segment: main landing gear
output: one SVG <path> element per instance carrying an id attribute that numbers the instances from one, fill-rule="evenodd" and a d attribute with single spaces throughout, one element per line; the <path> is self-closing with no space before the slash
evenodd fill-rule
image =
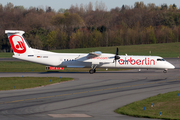
<path id="1" fill-rule="evenodd" d="M 90 69 L 89 72 L 91 74 L 95 73 L 96 71 L 96 69 Z"/>
<path id="2" fill-rule="evenodd" d="M 94 65 L 93 67 L 93 64 L 91 68 L 93 68 L 89 70 L 90 75 L 91 74 L 96 73 L 96 69 L 97 65 Z"/>

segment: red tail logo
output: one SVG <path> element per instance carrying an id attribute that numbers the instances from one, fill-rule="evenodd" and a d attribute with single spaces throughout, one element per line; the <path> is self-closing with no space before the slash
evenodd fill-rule
<path id="1" fill-rule="evenodd" d="M 24 41 L 22 37 L 18 35 L 11 35 L 9 38 L 12 48 L 15 53 L 17 53 L 21 54 L 26 52 L 26 49 Z"/>

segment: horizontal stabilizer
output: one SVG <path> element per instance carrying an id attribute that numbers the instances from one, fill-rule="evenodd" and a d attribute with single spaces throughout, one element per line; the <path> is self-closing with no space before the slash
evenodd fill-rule
<path id="1" fill-rule="evenodd" d="M 5 30 L 5 33 L 8 34 L 18 34 L 22 35 L 26 32 L 23 31 L 17 30 Z"/>

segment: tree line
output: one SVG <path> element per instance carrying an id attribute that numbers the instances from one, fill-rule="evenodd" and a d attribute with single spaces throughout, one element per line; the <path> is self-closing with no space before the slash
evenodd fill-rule
<path id="1" fill-rule="evenodd" d="M 22 30 L 26 32 L 24 36 L 25 36 L 31 47 L 39 49 L 51 50 L 60 49 L 81 48 L 94 47 L 117 46 L 124 45 L 147 44 L 178 42 L 180 41 L 180 9 L 174 4 L 167 6 L 167 4 L 162 4 L 161 6 L 157 6 L 152 3 L 146 5 L 142 2 L 135 2 L 133 7 L 124 5 L 120 7 L 117 7 L 108 11 L 106 5 L 102 2 L 97 2 L 94 4 L 90 2 L 86 5 L 80 4 L 73 5 L 68 9 L 62 9 L 62 8 L 57 11 L 54 10 L 50 7 L 42 8 L 44 7 L 31 7 L 28 9 L 26 9 L 22 6 L 15 6 L 11 3 L 7 3 L 4 7 L 1 3 L 0 6 L 0 50 L 6 52 L 12 51 L 10 44 L 7 37 L 4 32 L 6 29 L 13 30 Z"/>

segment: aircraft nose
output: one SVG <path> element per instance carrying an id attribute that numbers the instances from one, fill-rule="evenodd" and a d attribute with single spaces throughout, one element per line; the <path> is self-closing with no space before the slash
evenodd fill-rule
<path id="1" fill-rule="evenodd" d="M 172 65 L 173 69 L 175 69 L 175 67 L 176 66 Z"/>
<path id="2" fill-rule="evenodd" d="M 168 67 L 169 65 L 169 69 L 175 69 L 175 66 L 170 63 L 169 63 Z"/>

